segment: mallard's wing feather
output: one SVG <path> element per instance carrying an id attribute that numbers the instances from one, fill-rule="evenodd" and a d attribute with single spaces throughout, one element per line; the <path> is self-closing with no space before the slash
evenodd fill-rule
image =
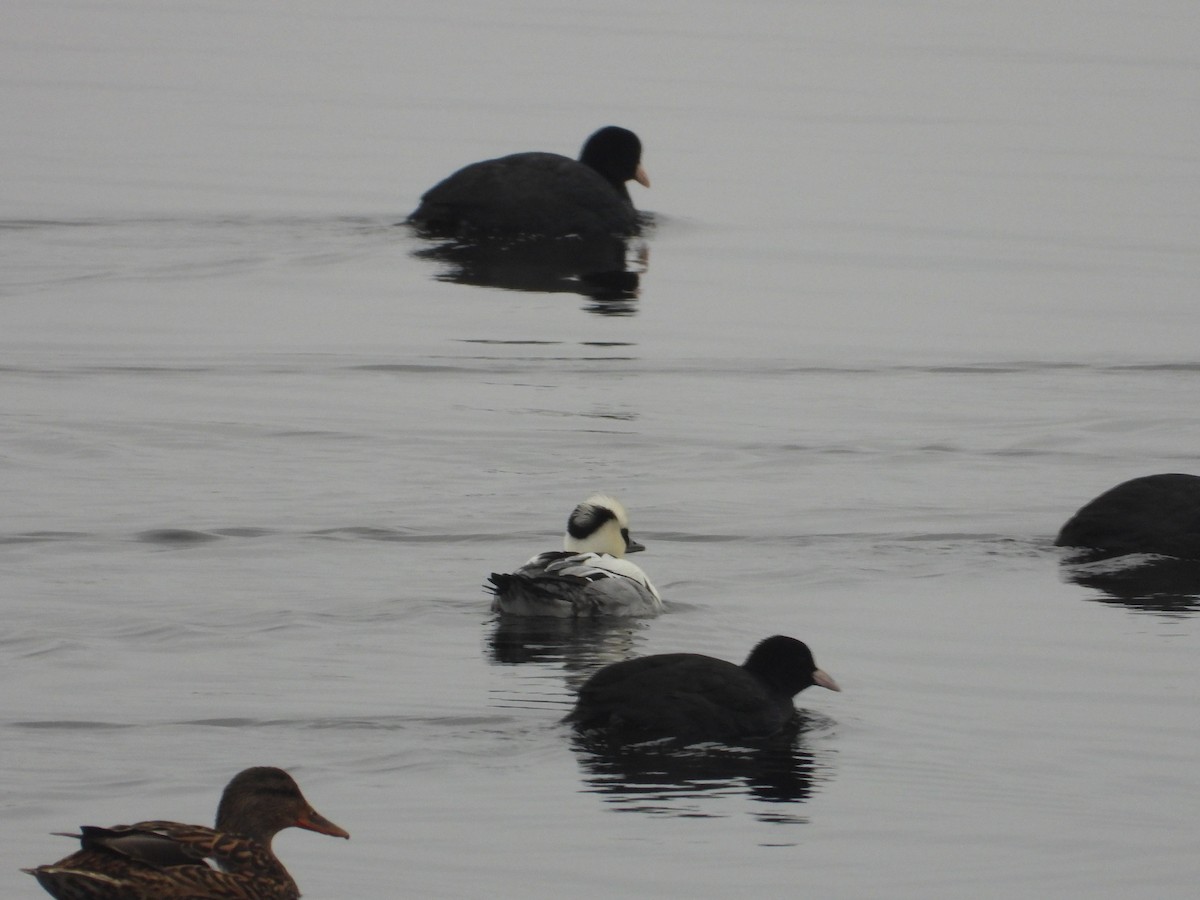
<path id="1" fill-rule="evenodd" d="M 106 828 L 88 825 L 80 829 L 81 850 L 55 863 L 28 870 L 50 894 L 60 900 L 271 900 L 296 900 L 300 895 L 293 880 L 270 850 L 249 838 L 204 827 L 160 820 Z M 220 870 L 207 864 L 208 858 L 219 864 Z"/>

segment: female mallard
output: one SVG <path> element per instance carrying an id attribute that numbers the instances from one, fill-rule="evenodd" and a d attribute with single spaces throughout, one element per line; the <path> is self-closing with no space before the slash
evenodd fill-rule
<path id="1" fill-rule="evenodd" d="M 35 877 L 47 892 L 60 900 L 296 900 L 301 896 L 295 883 L 271 849 L 272 838 L 284 828 L 297 827 L 347 839 L 350 834 L 313 810 L 290 775 L 275 767 L 253 767 L 238 773 L 225 788 L 218 808 L 215 829 L 166 821 L 149 821 L 111 827 L 83 826 L 78 836 L 83 849 L 55 863 L 24 870 Z"/>

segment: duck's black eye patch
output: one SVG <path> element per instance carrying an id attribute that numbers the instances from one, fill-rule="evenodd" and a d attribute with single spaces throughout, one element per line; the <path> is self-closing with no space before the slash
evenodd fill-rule
<path id="1" fill-rule="evenodd" d="M 577 506 L 568 518 L 567 530 L 571 537 L 577 539 L 583 539 L 594 533 L 607 522 L 616 518 L 615 512 L 607 507 L 584 503 Z"/>

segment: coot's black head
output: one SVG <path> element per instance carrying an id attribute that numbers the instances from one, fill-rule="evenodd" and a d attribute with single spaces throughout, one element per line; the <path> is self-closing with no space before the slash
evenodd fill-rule
<path id="1" fill-rule="evenodd" d="M 649 188 L 649 179 L 641 165 L 641 143 L 635 132 L 616 126 L 607 126 L 594 133 L 584 144 L 578 161 L 597 171 L 623 194 L 627 194 L 625 182 L 635 180 Z"/>
<path id="2" fill-rule="evenodd" d="M 808 687 L 816 685 L 835 691 L 841 690 L 832 677 L 817 667 L 811 651 L 805 643 L 787 636 L 777 635 L 763 640 L 752 650 L 743 667 L 766 683 L 774 690 L 791 697 Z"/>

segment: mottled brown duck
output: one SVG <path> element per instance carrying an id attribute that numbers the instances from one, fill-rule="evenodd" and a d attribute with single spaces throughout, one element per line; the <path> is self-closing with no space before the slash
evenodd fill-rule
<path id="1" fill-rule="evenodd" d="M 253 767 L 238 773 L 225 788 L 218 808 L 215 828 L 155 820 L 111 827 L 83 826 L 78 837 L 82 849 L 54 863 L 24 870 L 35 877 L 48 893 L 60 900 L 297 900 L 301 895 L 294 881 L 270 848 L 275 835 L 285 828 L 296 827 L 347 839 L 350 834 L 315 811 L 288 772 L 272 767 Z"/>

